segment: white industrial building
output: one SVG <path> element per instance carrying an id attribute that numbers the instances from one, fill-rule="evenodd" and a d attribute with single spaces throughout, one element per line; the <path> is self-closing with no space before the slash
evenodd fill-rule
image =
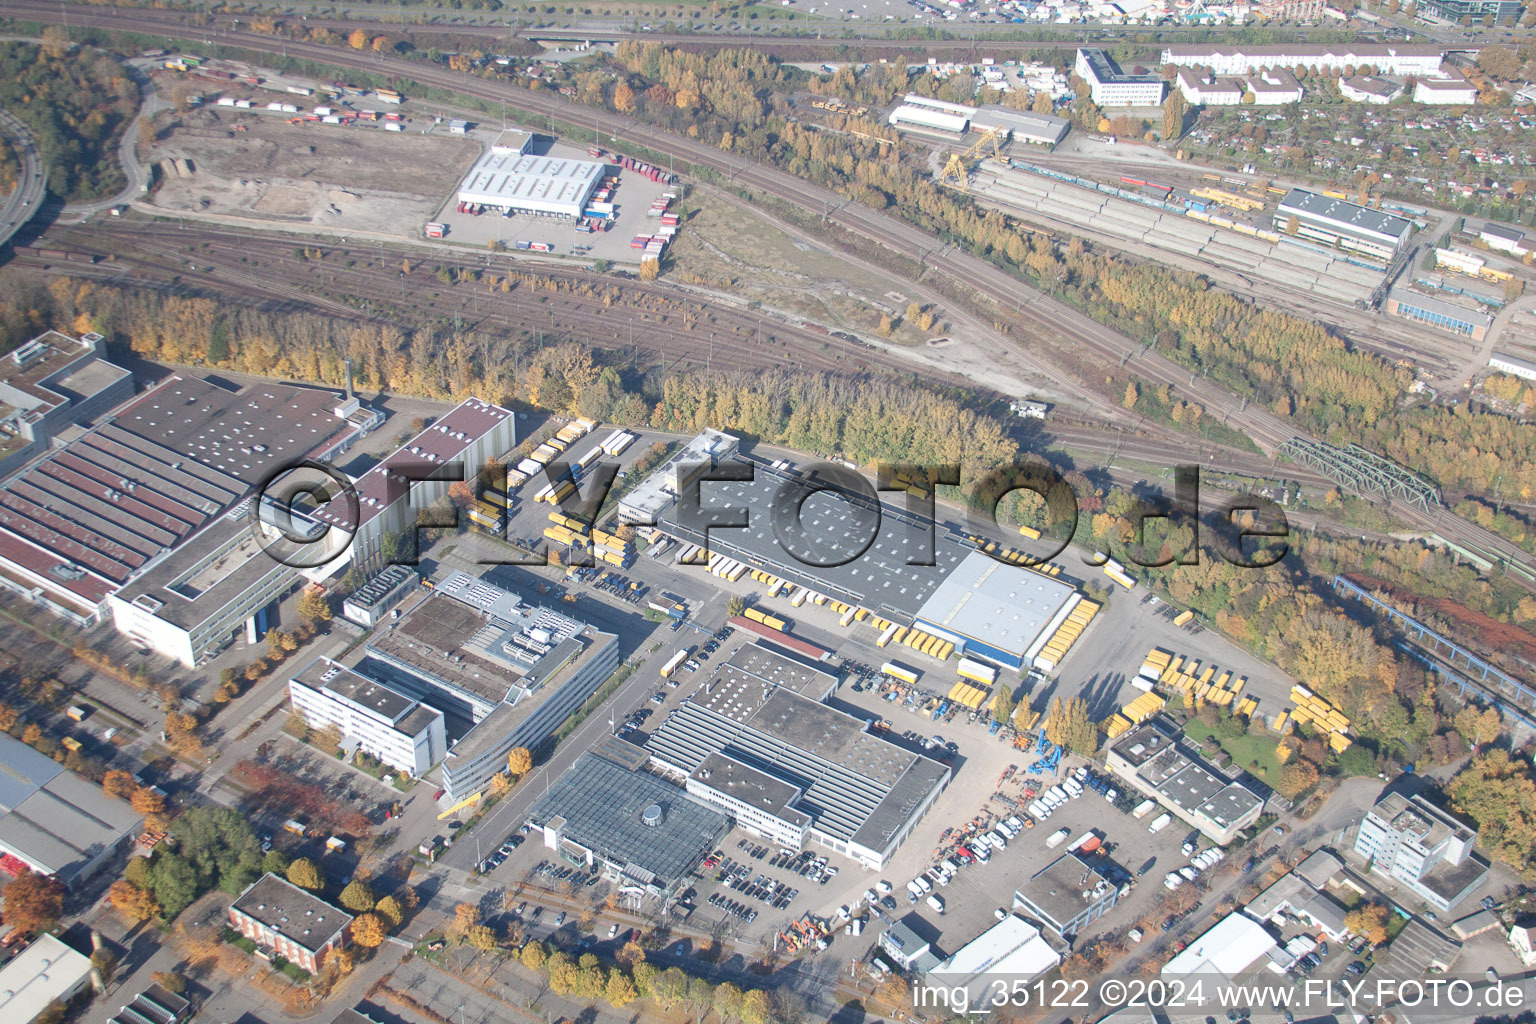
<path id="1" fill-rule="evenodd" d="M 888 117 L 888 123 L 894 127 L 913 126 L 944 131 L 962 135 L 969 130 L 970 116 L 976 108 L 915 96 L 921 102 L 913 102 L 914 97 L 909 95 L 906 102 L 896 107 Z"/>
<path id="2" fill-rule="evenodd" d="M 88 986 L 92 970 L 89 958 L 70 947 L 54 935 L 44 933 L 0 970 L 0 1018 L 11 1024 L 29 1024 L 54 1003 L 66 1004 Z"/>
<path id="3" fill-rule="evenodd" d="M 1444 54 L 1443 47 L 1432 44 L 1384 43 L 1311 44 L 1294 42 L 1269 45 L 1181 44 L 1164 46 L 1161 57 L 1162 64 L 1183 67 L 1205 68 L 1218 75 L 1242 75 L 1256 73 L 1262 69 L 1303 67 L 1325 71 L 1341 71 L 1368 66 L 1378 74 L 1408 75 L 1438 78 Z"/>
<path id="4" fill-rule="evenodd" d="M 926 978 L 949 987 L 964 987 L 972 997 L 970 1005 L 982 1005 L 976 998 L 995 988 L 998 978 L 1029 979 L 1055 968 L 1063 958 L 1044 937 L 1040 929 L 1016 914 L 1009 914 L 999 922 L 962 947 L 931 970 Z"/>
<path id="5" fill-rule="evenodd" d="M 1536 380 L 1536 364 L 1504 353 L 1495 352 L 1489 359 L 1488 367 L 1492 370 L 1510 374 L 1529 380 Z"/>
<path id="6" fill-rule="evenodd" d="M 1458 73 L 1453 74 L 1443 79 L 1420 79 L 1416 81 L 1413 94 L 1414 102 L 1429 105 L 1471 106 L 1476 103 L 1478 94 L 1477 89 L 1472 83 Z"/>
<path id="7" fill-rule="evenodd" d="M 447 743 L 443 713 L 409 696 L 325 657 L 318 657 L 290 679 L 289 692 L 292 705 L 311 728 L 336 727 L 341 733 L 343 747 L 355 746 L 392 769 L 419 778 L 446 755 Z"/>
<path id="8" fill-rule="evenodd" d="M 739 439 L 722 431 L 706 428 L 621 499 L 618 516 L 621 522 L 636 524 L 655 524 L 658 516 L 675 502 L 683 488 L 708 469 L 734 457 L 739 450 Z"/>
<path id="9" fill-rule="evenodd" d="M 888 117 L 888 123 L 895 127 L 914 126 L 961 134 L 971 131 L 996 133 L 1001 139 L 1020 141 L 1037 145 L 1056 146 L 1070 130 L 1070 122 L 1056 116 L 1009 109 L 994 105 L 979 107 L 949 102 L 915 94 L 907 94 Z"/>
<path id="10" fill-rule="evenodd" d="M 1274 227 L 1287 231 L 1291 217 L 1296 219 L 1299 236 L 1388 261 L 1400 251 L 1413 231 L 1413 224 L 1409 220 L 1343 200 L 1293 187 L 1278 205 L 1273 218 Z"/>
<path id="11" fill-rule="evenodd" d="M 1144 107 L 1160 105 L 1163 100 L 1166 82 L 1160 75 L 1148 73 L 1137 74 L 1124 72 L 1105 50 L 1095 48 L 1078 48 L 1073 71 L 1089 85 L 1091 100 L 1100 107 Z"/>
<path id="12" fill-rule="evenodd" d="M 1165 978 L 1192 975 L 1217 975 L 1230 979 L 1236 979 L 1278 946 L 1276 940 L 1262 924 L 1239 910 L 1224 918 L 1202 935 L 1194 940 L 1164 966 L 1162 974 Z"/>
<path id="13" fill-rule="evenodd" d="M 573 219 L 579 219 L 607 169 L 602 162 L 545 155 L 526 155 L 518 147 L 494 144 L 477 160 L 460 184 L 457 195 L 458 201 L 507 211 Z"/>

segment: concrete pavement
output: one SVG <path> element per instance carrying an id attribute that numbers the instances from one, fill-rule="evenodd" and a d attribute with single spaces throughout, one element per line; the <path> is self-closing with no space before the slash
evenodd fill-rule
<path id="1" fill-rule="evenodd" d="M 11 240 L 15 233 L 33 218 L 39 209 L 46 191 L 46 173 L 29 130 L 18 118 L 6 111 L 0 111 L 0 129 L 16 153 L 19 161 L 18 185 L 0 208 L 0 246 Z"/>

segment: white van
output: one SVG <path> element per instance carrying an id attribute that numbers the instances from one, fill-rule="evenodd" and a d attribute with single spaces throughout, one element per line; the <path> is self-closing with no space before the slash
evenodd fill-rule
<path id="1" fill-rule="evenodd" d="M 936 894 L 928 895 L 925 902 L 938 914 L 943 915 L 945 911 L 945 904 L 943 898 Z"/>

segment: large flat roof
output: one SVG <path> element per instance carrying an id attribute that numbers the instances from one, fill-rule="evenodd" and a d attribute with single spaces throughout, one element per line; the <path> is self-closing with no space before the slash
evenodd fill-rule
<path id="1" fill-rule="evenodd" d="M 0 394 L 12 406 L 31 414 L 44 413 L 68 401 L 88 398 L 131 373 L 127 370 L 99 357 L 97 347 L 100 336 L 93 334 L 77 339 L 51 329 L 10 351 L 0 362 Z"/>
<path id="2" fill-rule="evenodd" d="M 6 1021 L 30 1022 L 56 1000 L 69 995 L 85 982 L 91 972 L 90 960 L 55 936 L 47 933 L 41 935 L 0 970 L 0 1013 Z"/>
<path id="3" fill-rule="evenodd" d="M 1070 921 L 1100 898 L 1101 887 L 1109 886 L 1109 882 L 1098 870 L 1074 853 L 1069 853 L 1059 857 L 1040 870 L 1016 890 L 1048 918 L 1053 927 L 1057 924 Z"/>
<path id="4" fill-rule="evenodd" d="M 1039 929 L 1014 913 L 1009 915 L 973 939 L 939 964 L 931 973 L 956 977 L 945 979 L 951 983 L 969 980 L 980 974 L 1031 977 L 1056 966 L 1062 958 L 1044 937 Z"/>
<path id="5" fill-rule="evenodd" d="M 879 504 L 879 531 L 866 549 L 858 553 L 868 535 L 873 510 L 867 498 L 817 490 L 801 504 L 801 522 L 808 537 L 814 538 L 819 561 L 842 561 L 828 566 L 807 565 L 780 544 L 773 522 L 775 497 L 783 486 L 788 494 L 804 493 L 817 484 L 796 471 L 778 471 L 760 461 L 739 456 L 728 461 L 753 467 L 753 481 L 709 481 L 701 484 L 700 496 L 702 508 L 743 507 L 749 511 L 746 528 L 714 528 L 707 537 L 709 550 L 763 569 L 798 586 L 893 617 L 911 618 L 951 572 L 975 549 L 942 526 L 936 526 L 933 565 L 909 565 L 908 527 L 926 529 L 928 521 L 910 516 L 901 504 Z M 679 523 L 677 504 L 660 516 L 659 528 L 671 535 L 698 545 L 707 541 L 702 532 Z"/>
<path id="6" fill-rule="evenodd" d="M 524 155 L 512 147 L 491 146 L 473 165 L 459 186 L 458 193 L 461 200 L 518 207 L 579 206 L 589 196 L 607 167 L 601 162 L 552 156 Z"/>
<path id="7" fill-rule="evenodd" d="M 368 711 L 390 723 L 396 723 L 419 704 L 416 699 L 330 659 L 322 656 L 310 661 L 291 679 L 314 690 L 321 691 Z"/>
<path id="8" fill-rule="evenodd" d="M 0 733 L 0 847 L 66 882 L 102 851 L 136 831 L 143 818 L 129 804 L 106 795 L 99 786 L 90 783 L 20 741 Z"/>
<path id="9" fill-rule="evenodd" d="M 1292 188 L 1278 206 L 1279 212 L 1293 211 L 1324 221 L 1337 228 L 1397 239 L 1406 238 L 1414 226 L 1407 219 L 1337 198 L 1299 188 Z"/>
<path id="10" fill-rule="evenodd" d="M 1074 586 L 1029 569 L 1004 563 L 978 551 L 971 551 L 916 613 L 918 618 L 956 634 L 1020 656 L 1034 643 L 1038 636 L 1075 593 Z"/>
<path id="11" fill-rule="evenodd" d="M 563 818 L 562 835 L 611 862 L 621 865 L 625 873 L 639 882 L 667 887 L 684 877 L 709 852 L 730 826 L 726 816 L 693 799 L 682 789 L 644 771 L 632 771 L 596 754 L 585 753 L 535 802 L 528 819 L 541 828 Z M 647 816 L 647 810 L 654 807 L 661 813 Z"/>
<path id="12" fill-rule="evenodd" d="M 1165 965 L 1161 974 L 1168 976 L 1199 974 L 1216 974 L 1235 979 L 1278 944 L 1262 924 L 1240 911 L 1234 911 L 1192 942 Z"/>

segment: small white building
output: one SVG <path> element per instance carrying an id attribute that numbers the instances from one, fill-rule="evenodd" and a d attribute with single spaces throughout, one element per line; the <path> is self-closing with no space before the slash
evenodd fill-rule
<path id="1" fill-rule="evenodd" d="M 1508 936 L 1509 943 L 1513 951 L 1522 964 L 1526 968 L 1536 966 L 1536 921 L 1526 921 L 1522 923 L 1516 923 L 1511 929 Z"/>
<path id="2" fill-rule="evenodd" d="M 1454 74 L 1448 77 L 1439 79 L 1421 79 L 1416 82 L 1412 98 L 1415 102 L 1428 105 L 1470 106 L 1476 103 L 1478 94 L 1475 85 L 1459 74 Z"/>
<path id="3" fill-rule="evenodd" d="M 1189 104 L 1199 106 L 1219 106 L 1240 105 L 1244 94 L 1243 84 L 1236 78 L 1218 77 L 1201 70 L 1180 67 L 1176 72 L 1175 85 Z"/>
<path id="4" fill-rule="evenodd" d="M 1490 222 L 1486 222 L 1480 232 L 1479 237 L 1491 250 L 1512 254 L 1517 254 L 1525 237 L 1522 231 Z"/>
<path id="5" fill-rule="evenodd" d="M 1190 975 L 1219 975 L 1234 980 L 1278 946 L 1277 942 L 1262 924 L 1240 911 L 1235 911 L 1224 918 L 1171 959 L 1162 970 L 1163 978 Z"/>
<path id="6" fill-rule="evenodd" d="M 1488 366 L 1491 370 L 1506 373 L 1529 380 L 1536 380 L 1536 364 L 1504 353 L 1495 352 L 1489 359 Z"/>
<path id="7" fill-rule="evenodd" d="M 89 958 L 74 950 L 55 936 L 44 933 L 0 970 L 0 1018 L 11 1024 L 31 1024 L 52 1002 L 67 1003 L 86 988 L 90 981 L 91 968 Z"/>
<path id="8" fill-rule="evenodd" d="M 1401 95 L 1404 90 L 1402 84 L 1374 75 L 1358 75 L 1340 79 L 1338 85 L 1341 95 L 1350 101 L 1376 105 L 1388 105 Z"/>

